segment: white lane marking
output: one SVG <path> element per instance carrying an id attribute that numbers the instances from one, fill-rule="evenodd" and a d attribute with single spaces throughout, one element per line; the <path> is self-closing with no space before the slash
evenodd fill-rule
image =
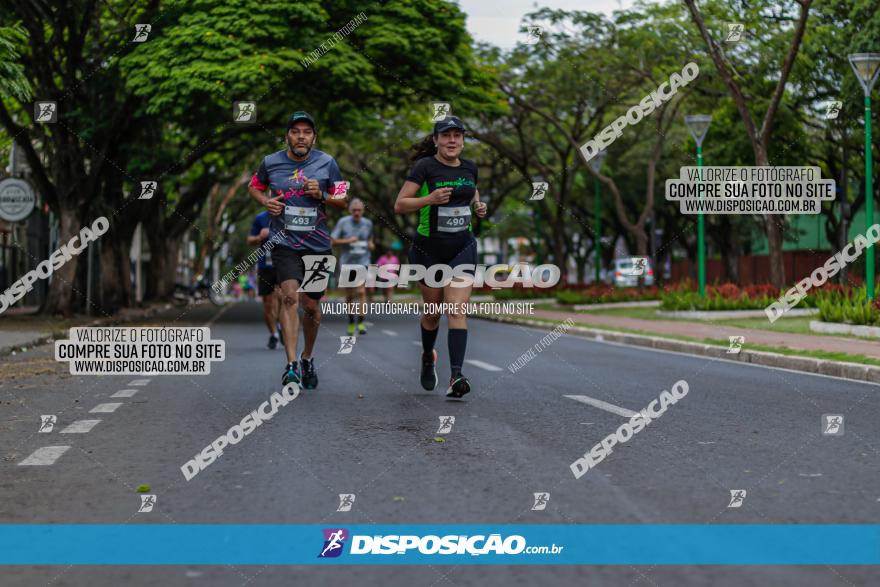
<path id="1" fill-rule="evenodd" d="M 423 344 L 419 341 L 412 341 L 412 344 L 421 347 L 422 345 Z"/>
<path id="2" fill-rule="evenodd" d="M 51 465 L 71 447 L 69 446 L 47 446 L 38 449 L 17 465 L 22 466 L 47 465 Z"/>
<path id="3" fill-rule="evenodd" d="M 393 331 L 385 329 L 380 331 L 384 334 L 385 334 L 389 336 L 397 336 L 397 333 Z"/>
<path id="4" fill-rule="evenodd" d="M 495 372 L 502 371 L 502 368 L 496 366 L 479 360 L 466 359 L 465 362 L 470 364 L 474 366 L 488 371 Z"/>
<path id="5" fill-rule="evenodd" d="M 127 384 L 130 386 L 144 386 L 148 384 L 151 380 L 149 379 L 138 379 L 132 381 Z"/>
<path id="6" fill-rule="evenodd" d="M 89 413 L 111 413 L 124 404 L 120 403 L 101 403 L 94 407 Z"/>
<path id="7" fill-rule="evenodd" d="M 584 395 L 565 395 L 564 397 L 569 398 L 618 415 L 629 418 L 637 414 L 636 412 Z"/>
<path id="8" fill-rule="evenodd" d="M 59 432 L 62 434 L 71 433 L 87 433 L 102 420 L 94 419 L 96 420 L 79 420 L 72 423 Z"/>
<path id="9" fill-rule="evenodd" d="M 110 396 L 112 398 L 127 398 L 131 397 L 137 393 L 138 389 L 123 389 L 118 391 Z"/>

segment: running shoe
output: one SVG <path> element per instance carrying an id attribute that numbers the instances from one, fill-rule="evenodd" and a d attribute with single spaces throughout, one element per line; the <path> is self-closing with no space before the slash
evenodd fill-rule
<path id="1" fill-rule="evenodd" d="M 352 337 L 355 333 L 355 328 L 356 328 L 354 323 L 349 323 L 347 327 L 347 334 Z"/>
<path id="2" fill-rule="evenodd" d="M 450 385 L 445 396 L 452 398 L 460 398 L 470 392 L 470 385 L 468 379 L 462 375 L 459 375 L 451 380 Z"/>
<path id="3" fill-rule="evenodd" d="M 270 335 L 267 347 L 271 350 L 273 350 L 277 348 L 278 341 L 279 341 L 278 337 L 273 334 L 274 335 Z"/>
<path id="4" fill-rule="evenodd" d="M 290 362 L 285 369 L 284 374 L 282 378 L 282 385 L 285 386 L 289 383 L 301 384 L 301 378 L 298 366 L 296 362 Z"/>
<path id="5" fill-rule="evenodd" d="M 366 328 L 364 323 L 360 323 L 358 329 L 358 334 L 363 335 L 365 335 L 367 333 Z"/>
<path id="6" fill-rule="evenodd" d="M 302 379 L 302 384 L 305 389 L 315 389 L 318 384 L 318 378 L 314 366 L 314 357 L 307 359 L 301 357 L 300 361 L 301 365 Z"/>
<path id="7" fill-rule="evenodd" d="M 426 390 L 431 391 L 435 389 L 438 381 L 436 370 L 436 366 L 437 354 L 436 350 L 432 350 L 431 354 L 422 353 L 421 362 L 421 374 L 420 379 L 422 387 Z"/>

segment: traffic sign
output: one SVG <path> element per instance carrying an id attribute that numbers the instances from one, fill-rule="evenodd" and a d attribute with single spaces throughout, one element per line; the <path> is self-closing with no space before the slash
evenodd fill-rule
<path id="1" fill-rule="evenodd" d="M 27 181 L 16 178 L 8 178 L 0 182 L 0 218 L 9 222 L 17 222 L 26 219 L 31 213 L 35 207 L 36 199 L 33 189 Z"/>

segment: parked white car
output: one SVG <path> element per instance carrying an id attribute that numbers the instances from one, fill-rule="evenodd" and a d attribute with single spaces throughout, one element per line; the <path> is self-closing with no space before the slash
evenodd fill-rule
<path id="1" fill-rule="evenodd" d="M 616 287 L 633 287 L 638 285 L 640 275 L 644 274 L 644 284 L 647 286 L 653 286 L 655 281 L 653 267 L 649 258 L 645 257 L 624 257 L 613 260 L 613 273 L 611 279 L 612 284 Z"/>

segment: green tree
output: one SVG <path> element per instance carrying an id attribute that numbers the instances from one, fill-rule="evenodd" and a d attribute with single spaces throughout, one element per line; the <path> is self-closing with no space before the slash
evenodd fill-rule
<path id="1" fill-rule="evenodd" d="M 4 96 L 0 105 L 0 120 L 8 135 L 18 136 L 40 193 L 60 222 L 59 238 L 63 243 L 99 213 L 109 215 L 111 231 L 101 239 L 104 310 L 109 311 L 130 302 L 127 252 L 135 226 L 143 221 L 152 254 L 148 295 L 162 297 L 172 288 L 181 235 L 196 228 L 203 206 L 215 184 L 229 184 L 265 152 L 281 148 L 285 117 L 295 109 L 309 109 L 318 119 L 321 140 L 331 135 L 344 139 L 387 106 L 423 104 L 450 92 L 461 100 L 477 100 L 487 85 L 485 72 L 476 67 L 462 12 L 455 4 L 434 0 L 408 0 L 371 6 L 347 36 L 338 32 L 362 12 L 356 2 L 221 1 L 145 0 L 135 2 L 74 0 L 63 7 L 27 0 L 2 0 L 0 16 L 21 21 L 28 38 L 12 39 L 19 63 L 37 98 L 57 100 L 60 116 L 57 125 L 34 125 L 30 106 Z M 76 308 L 83 274 L 75 258 L 55 273 L 45 311 L 69 313 Z M 236 124 L 232 119 L 233 101 L 257 101 L 257 124 Z M 140 181 L 158 181 L 161 188 L 152 200 L 136 200 Z M 153 23 L 147 39 L 134 43 L 135 23 Z M 313 51 L 327 52 L 312 60 Z"/>
<path id="2" fill-rule="evenodd" d="M 701 11 L 693 0 L 684 0 L 693 21 L 704 41 L 708 54 L 729 91 L 752 146 L 755 166 L 769 166 L 769 150 L 778 113 L 783 104 L 786 87 L 803 41 L 812 0 L 798 0 L 794 4 L 780 0 L 753 4 L 745 3 L 739 11 L 720 1 L 713 0 Z M 784 216 L 766 215 L 765 228 L 768 239 L 771 283 L 782 289 L 785 281 L 782 251 L 784 224 Z M 743 38 L 738 44 L 721 41 L 728 33 L 724 25 L 731 22 L 744 24 Z M 759 111 L 764 113 L 758 123 Z"/>

